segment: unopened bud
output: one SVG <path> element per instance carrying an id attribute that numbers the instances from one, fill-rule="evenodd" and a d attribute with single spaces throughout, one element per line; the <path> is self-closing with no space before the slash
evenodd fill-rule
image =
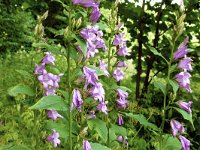
<path id="1" fill-rule="evenodd" d="M 82 17 L 81 17 L 77 20 L 76 25 L 77 30 L 81 25 L 82 23 Z"/>
<path id="2" fill-rule="evenodd" d="M 186 14 L 184 14 L 177 20 L 177 24 L 178 26 L 183 23 L 184 20 L 186 16 Z"/>
<path id="3" fill-rule="evenodd" d="M 64 36 L 67 40 L 68 37 L 69 27 L 67 26 L 64 31 Z"/>
<path id="4" fill-rule="evenodd" d="M 41 19 L 42 21 L 46 19 L 48 16 L 48 11 L 46 11 L 41 17 Z"/>

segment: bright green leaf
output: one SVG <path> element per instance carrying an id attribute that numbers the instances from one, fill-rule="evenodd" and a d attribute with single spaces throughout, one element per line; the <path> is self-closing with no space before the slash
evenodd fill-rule
<path id="1" fill-rule="evenodd" d="M 156 81 L 155 83 L 154 81 L 154 86 L 162 91 L 165 96 L 166 87 L 162 82 L 158 81 Z"/>
<path id="2" fill-rule="evenodd" d="M 9 88 L 8 93 L 10 96 L 17 96 L 17 94 L 24 94 L 29 96 L 33 96 L 36 94 L 34 92 L 29 86 L 20 84 L 18 85 L 17 85 L 13 87 Z"/>
<path id="3" fill-rule="evenodd" d="M 178 83 L 172 80 L 169 81 L 169 82 L 173 89 L 174 94 L 178 91 L 179 87 Z"/>

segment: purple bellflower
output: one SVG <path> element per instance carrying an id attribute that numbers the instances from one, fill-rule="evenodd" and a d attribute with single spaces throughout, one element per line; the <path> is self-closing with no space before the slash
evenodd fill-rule
<path id="1" fill-rule="evenodd" d="M 180 101 L 179 100 L 178 104 L 180 108 L 190 113 L 192 113 L 192 112 L 191 108 L 190 108 L 193 102 L 191 101 L 187 102 L 189 103 Z"/>
<path id="2" fill-rule="evenodd" d="M 84 140 L 83 143 L 83 150 L 92 150 L 92 148 L 90 144 L 87 140 Z"/>
<path id="3" fill-rule="evenodd" d="M 99 8 L 99 5 L 95 5 L 92 9 L 92 14 L 91 12 L 90 19 L 93 24 L 94 24 L 98 21 L 101 15 Z"/>
<path id="4" fill-rule="evenodd" d="M 179 133 L 183 133 L 185 130 L 181 123 L 176 120 L 172 119 L 170 122 L 170 123 L 172 130 L 172 134 L 174 137 Z"/>
<path id="5" fill-rule="evenodd" d="M 182 150 L 190 150 L 190 141 L 183 136 L 181 135 L 179 136 L 182 146 Z"/>
<path id="6" fill-rule="evenodd" d="M 81 97 L 80 91 L 76 89 L 74 89 L 73 92 L 73 96 L 72 103 L 70 109 L 71 112 L 75 106 L 76 108 L 77 106 L 78 111 L 81 112 L 81 106 L 83 102 L 82 98 Z"/>
<path id="7" fill-rule="evenodd" d="M 62 118 L 64 117 L 60 115 L 57 111 L 53 110 L 48 110 L 48 118 L 50 118 L 54 121 L 56 121 L 57 118 Z"/>
<path id="8" fill-rule="evenodd" d="M 128 93 L 118 88 L 117 90 L 117 94 L 120 99 L 126 99 L 128 97 Z"/>
<path id="9" fill-rule="evenodd" d="M 124 35 L 124 33 L 120 33 L 120 34 L 115 35 L 114 42 L 113 40 L 113 45 L 116 46 L 123 45 L 123 44 L 125 41 L 123 37 Z"/>
<path id="10" fill-rule="evenodd" d="M 109 76 L 109 74 L 107 70 L 108 64 L 104 64 L 106 63 L 102 60 L 98 61 L 100 62 L 99 67 L 101 71 L 103 71 L 106 76 Z"/>
<path id="11" fill-rule="evenodd" d="M 179 86 L 180 88 L 184 88 L 189 92 L 191 93 L 192 91 L 190 87 L 190 82 L 189 78 L 191 77 L 190 73 L 183 71 L 185 72 L 180 72 L 180 73 L 176 75 L 176 81 L 179 82 Z"/>
<path id="12" fill-rule="evenodd" d="M 173 56 L 175 60 L 176 60 L 185 56 L 185 54 L 186 56 L 188 52 L 187 48 L 187 44 L 189 39 L 187 36 L 184 41 L 179 45 L 178 49 L 174 54 L 174 56 Z"/>
<path id="13" fill-rule="evenodd" d="M 117 102 L 118 108 L 124 108 L 124 110 L 127 106 L 128 102 L 126 99 L 118 99 Z"/>
<path id="14" fill-rule="evenodd" d="M 114 69 L 113 76 L 117 81 L 123 80 L 124 76 L 124 72 L 119 68 L 118 67 L 115 71 Z"/>
<path id="15" fill-rule="evenodd" d="M 91 118 L 96 119 L 95 111 L 93 110 L 91 110 L 89 116 L 88 114 L 87 119 L 93 119 Z"/>
<path id="16" fill-rule="evenodd" d="M 194 61 L 190 58 L 185 58 L 179 62 L 178 67 L 184 70 L 192 70 L 191 62 Z"/>
<path id="17" fill-rule="evenodd" d="M 121 136 L 122 135 L 118 136 L 118 141 L 121 143 L 123 141 L 123 137 Z"/>
<path id="18" fill-rule="evenodd" d="M 51 52 L 47 52 L 44 54 L 46 54 L 43 59 L 42 62 L 42 63 L 46 64 L 50 64 L 50 63 L 54 65 L 55 65 L 54 60 L 55 62 L 55 59 L 52 53 Z"/>
<path id="19" fill-rule="evenodd" d="M 123 67 L 127 68 L 127 64 L 125 62 L 121 61 L 120 61 L 117 63 L 117 67 Z"/>
<path id="20" fill-rule="evenodd" d="M 118 125 L 121 126 L 125 123 L 124 122 L 123 119 L 121 115 L 119 115 L 118 118 Z"/>
<path id="21" fill-rule="evenodd" d="M 97 84 L 98 76 L 96 73 L 96 71 L 87 67 L 84 67 L 83 70 L 84 75 L 86 79 L 86 82 L 84 88 L 86 89 L 89 84 L 96 85 Z"/>
<path id="22" fill-rule="evenodd" d="M 56 147 L 57 147 L 58 144 L 60 144 L 60 139 L 58 139 L 60 135 L 58 134 L 60 133 L 56 132 L 57 131 L 53 129 L 53 134 L 49 135 L 47 138 L 48 141 L 53 143 L 55 148 Z"/>
<path id="23" fill-rule="evenodd" d="M 97 106 L 97 108 L 99 111 L 104 113 L 107 114 L 107 108 L 106 104 L 109 103 L 107 101 L 104 101 L 100 102 Z"/>
<path id="24" fill-rule="evenodd" d="M 95 83 L 97 84 L 93 86 L 95 87 L 91 88 L 90 93 L 94 99 L 95 100 L 99 100 L 100 102 L 104 101 L 105 93 L 104 88 L 103 90 L 103 85 L 100 83 Z"/>
<path id="25" fill-rule="evenodd" d="M 37 75 L 46 73 L 47 71 L 45 69 L 45 64 L 43 62 L 41 65 L 37 65 L 36 63 L 36 66 L 34 74 L 38 74 Z"/>
<path id="26" fill-rule="evenodd" d="M 122 46 L 118 49 L 117 54 L 120 56 L 125 56 L 128 55 L 126 56 L 130 55 L 127 50 L 126 42 L 124 42 Z"/>

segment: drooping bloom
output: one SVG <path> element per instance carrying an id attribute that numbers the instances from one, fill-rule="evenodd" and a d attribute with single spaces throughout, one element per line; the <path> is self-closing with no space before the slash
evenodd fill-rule
<path id="1" fill-rule="evenodd" d="M 44 54 L 46 54 L 43 59 L 42 62 L 42 63 L 46 64 L 50 64 L 50 63 L 54 65 L 55 65 L 54 60 L 55 62 L 55 59 L 52 53 L 51 52 L 47 52 Z"/>
<path id="2" fill-rule="evenodd" d="M 109 76 L 109 74 L 107 70 L 108 64 L 104 64 L 106 63 L 102 60 L 98 61 L 100 62 L 99 67 L 101 71 L 103 71 L 106 76 Z"/>
<path id="3" fill-rule="evenodd" d="M 80 91 L 76 89 L 74 89 L 73 92 L 73 96 L 72 103 L 70 109 L 71 112 L 75 106 L 76 108 L 77 106 L 78 111 L 81 112 L 81 106 L 83 102 L 82 98 L 81 97 Z"/>
<path id="4" fill-rule="evenodd" d="M 91 88 L 90 93 L 94 99 L 94 100 L 98 100 L 101 101 L 99 102 L 104 101 L 105 93 L 103 86 L 101 83 L 95 83 L 97 84 L 93 86 L 95 87 Z"/>
<path id="5" fill-rule="evenodd" d="M 129 137 L 125 136 L 124 141 L 124 146 L 125 144 L 128 148 L 128 138 Z"/>
<path id="6" fill-rule="evenodd" d="M 72 0 L 73 4 L 76 5 L 80 5 L 84 7 L 92 7 L 96 5 L 95 2 L 96 4 L 96 0 Z"/>
<path id="7" fill-rule="evenodd" d="M 184 72 L 180 72 L 180 73 L 176 75 L 176 81 L 179 82 L 179 86 L 180 88 L 184 88 L 189 92 L 191 93 L 192 91 L 190 87 L 190 82 L 189 78 L 191 77 L 190 73 L 183 71 Z"/>
<path id="8" fill-rule="evenodd" d="M 37 75 L 42 74 L 43 74 L 48 71 L 45 70 L 45 64 L 43 62 L 41 65 L 37 65 L 36 63 L 36 66 L 34 74 L 39 74 Z"/>
<path id="9" fill-rule="evenodd" d="M 178 49 L 174 54 L 174 56 L 173 56 L 175 60 L 176 60 L 185 56 L 185 54 L 186 56 L 188 52 L 187 48 L 187 44 L 189 39 L 190 38 L 186 37 L 183 42 L 179 45 Z"/>
<path id="10" fill-rule="evenodd" d="M 95 70 L 91 69 L 87 67 L 84 67 L 83 70 L 83 72 L 85 76 L 86 80 L 85 86 L 84 89 L 85 87 L 86 89 L 89 84 L 96 85 L 98 78 L 98 77 Z"/>
<path id="11" fill-rule="evenodd" d="M 117 54 L 120 56 L 126 56 L 130 55 L 128 52 L 126 44 L 126 42 L 124 42 L 122 46 L 118 49 Z"/>
<path id="12" fill-rule="evenodd" d="M 123 141 L 123 137 L 122 136 L 118 136 L 118 141 L 121 142 Z"/>
<path id="13" fill-rule="evenodd" d="M 62 118 L 64 117 L 60 115 L 57 111 L 53 110 L 49 110 L 48 113 L 48 118 L 50 118 L 54 121 L 58 118 Z"/>
<path id="14" fill-rule="evenodd" d="M 93 24 L 94 24 L 98 21 L 101 15 L 99 8 L 99 5 L 95 5 L 92 9 L 92 14 L 91 12 L 90 19 Z"/>
<path id="15" fill-rule="evenodd" d="M 95 111 L 93 110 L 91 110 L 89 116 L 88 114 L 87 119 L 93 119 L 91 118 L 95 119 L 96 118 Z"/>
<path id="16" fill-rule="evenodd" d="M 48 141 L 53 143 L 55 148 L 56 147 L 58 147 L 56 146 L 61 143 L 60 142 L 59 136 L 60 136 L 58 132 L 55 132 L 57 131 L 53 129 L 53 134 L 49 135 L 47 138 Z"/>
<path id="17" fill-rule="evenodd" d="M 191 101 L 187 102 L 189 103 L 180 101 L 179 100 L 178 104 L 180 108 L 190 113 L 192 112 L 191 108 L 190 108 L 193 102 Z"/>
<path id="18" fill-rule="evenodd" d="M 92 148 L 90 144 L 87 140 L 83 140 L 83 150 L 92 150 Z"/>
<path id="19" fill-rule="evenodd" d="M 104 113 L 107 114 L 107 108 L 106 104 L 109 103 L 107 101 L 104 101 L 100 102 L 97 106 L 97 108 L 99 111 Z"/>
<path id="20" fill-rule="evenodd" d="M 121 115 L 119 115 L 118 118 L 118 125 L 121 126 L 125 123 L 124 122 L 123 119 Z"/>
<path id="21" fill-rule="evenodd" d="M 117 102 L 118 108 L 124 108 L 125 109 L 127 107 L 128 101 L 124 99 L 118 99 Z"/>
<path id="22" fill-rule="evenodd" d="M 190 58 L 186 58 L 188 57 L 185 58 L 179 62 L 178 67 L 184 70 L 192 70 L 191 62 L 194 61 Z"/>
<path id="23" fill-rule="evenodd" d="M 172 133 L 174 137 L 179 133 L 183 133 L 185 130 L 181 123 L 176 120 L 172 119 L 170 122 L 170 124 L 172 129 Z"/>
<path id="24" fill-rule="evenodd" d="M 183 136 L 181 135 L 179 136 L 182 146 L 182 150 L 190 150 L 190 141 Z"/>
<path id="25" fill-rule="evenodd" d="M 124 72 L 119 68 L 118 67 L 115 71 L 114 69 L 113 76 L 117 81 L 123 80 L 124 76 Z"/>
<path id="26" fill-rule="evenodd" d="M 115 35 L 114 42 L 113 40 L 113 45 L 116 46 L 123 45 L 123 44 L 125 41 L 123 37 L 124 35 L 124 33 L 120 33 L 120 34 Z"/>
<path id="27" fill-rule="evenodd" d="M 120 99 L 126 99 L 128 97 L 128 93 L 118 88 L 117 90 L 117 94 Z"/>
<path id="28" fill-rule="evenodd" d="M 123 67 L 127 68 L 127 64 L 123 61 L 119 61 L 117 64 L 117 67 Z"/>

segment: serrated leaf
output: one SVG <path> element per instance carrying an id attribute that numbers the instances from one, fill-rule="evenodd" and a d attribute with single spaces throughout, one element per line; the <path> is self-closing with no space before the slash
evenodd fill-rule
<path id="1" fill-rule="evenodd" d="M 104 142 L 108 141 L 107 140 L 107 138 L 108 132 L 107 127 L 105 122 L 99 119 L 89 119 L 88 121 L 87 119 L 88 126 L 90 130 L 95 130 Z"/>
<path id="2" fill-rule="evenodd" d="M 172 80 L 169 81 L 169 82 L 173 89 L 174 94 L 176 94 L 177 90 L 178 92 L 179 87 L 178 83 Z"/>
<path id="3" fill-rule="evenodd" d="M 20 84 L 18 85 L 17 85 L 13 87 L 9 88 L 8 93 L 10 96 L 17 96 L 17 94 L 24 94 L 29 96 L 33 96 L 36 94 L 34 92 L 29 86 Z"/>
<path id="4" fill-rule="evenodd" d="M 57 110 L 64 111 L 68 110 L 68 108 L 66 104 L 63 99 L 59 96 L 53 95 L 48 95 L 50 96 L 45 96 L 39 100 L 36 104 L 29 108 L 32 109 L 42 109 Z"/>
<path id="5" fill-rule="evenodd" d="M 173 107 L 173 108 L 179 112 L 183 117 L 184 119 L 189 121 L 192 125 L 193 129 L 195 129 L 192 118 L 192 113 L 189 113 L 184 110 L 183 110 L 179 108 Z"/>
<path id="6" fill-rule="evenodd" d="M 111 149 L 105 146 L 98 143 L 92 143 L 91 141 L 90 145 L 91 143 L 92 150 L 111 150 Z"/>
<path id="7" fill-rule="evenodd" d="M 159 130 L 157 126 L 155 124 L 148 122 L 149 121 L 145 118 L 147 117 L 145 117 L 141 114 L 126 113 L 123 113 L 128 117 L 130 117 L 140 122 L 140 124 L 146 127 L 152 128 L 153 129 L 157 131 Z"/>
<path id="8" fill-rule="evenodd" d="M 177 150 L 181 150 L 181 146 L 182 147 L 180 142 L 177 138 L 170 135 L 164 135 L 163 138 L 162 144 L 162 148 L 160 149 L 158 147 L 158 150 Z"/>
<path id="9" fill-rule="evenodd" d="M 125 127 L 124 129 L 124 127 L 113 124 L 111 124 L 111 129 L 118 135 L 122 135 L 123 137 L 127 136 L 127 132 Z"/>
<path id="10" fill-rule="evenodd" d="M 162 91 L 165 96 L 166 87 L 162 82 L 158 81 L 156 81 L 155 83 L 154 81 L 154 86 Z"/>

